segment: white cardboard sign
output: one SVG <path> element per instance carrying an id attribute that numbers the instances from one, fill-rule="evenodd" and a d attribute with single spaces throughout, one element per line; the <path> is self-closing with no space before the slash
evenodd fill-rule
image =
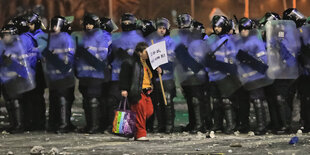
<path id="1" fill-rule="evenodd" d="M 155 69 L 159 66 L 163 64 L 168 63 L 168 59 L 167 54 L 165 41 L 160 41 L 162 42 L 159 42 L 150 46 L 146 49 L 148 54 L 151 65 L 153 69 Z"/>

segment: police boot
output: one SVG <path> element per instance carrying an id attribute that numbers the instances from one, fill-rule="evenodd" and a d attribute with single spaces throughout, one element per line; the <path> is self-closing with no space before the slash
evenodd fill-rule
<path id="1" fill-rule="evenodd" d="M 200 103 L 198 98 L 194 97 L 193 98 L 193 106 L 192 104 L 193 108 L 194 116 L 193 115 L 195 122 L 194 127 L 190 133 L 195 134 L 199 131 L 201 131 L 202 133 L 203 129 L 201 115 L 200 107 Z"/>
<path id="2" fill-rule="evenodd" d="M 78 132 L 85 133 L 87 133 L 89 129 L 90 115 L 90 104 L 89 99 L 83 98 L 83 104 L 82 102 L 83 106 L 84 114 L 86 124 L 83 128 L 78 130 Z"/>
<path id="3" fill-rule="evenodd" d="M 35 119 L 35 117 L 33 117 L 35 113 L 35 111 L 33 109 L 35 108 L 29 98 L 25 97 L 23 99 L 24 102 L 23 103 L 24 121 L 24 127 L 26 131 L 30 131 L 34 130 L 34 125 L 33 125 L 35 121 L 32 119 Z M 28 95 L 27 93 L 26 95 Z"/>
<path id="4" fill-rule="evenodd" d="M 212 128 L 209 130 L 214 131 L 218 131 L 223 129 L 223 118 L 224 114 L 222 110 L 222 104 L 219 98 L 214 98 L 211 100 L 213 107 L 213 116 L 214 122 Z"/>
<path id="5" fill-rule="evenodd" d="M 57 133 L 68 133 L 70 130 L 70 121 L 69 108 L 69 104 L 65 98 L 66 97 L 60 97 L 59 101 L 61 101 L 57 104 L 59 104 L 59 113 L 58 113 L 60 117 L 60 123 L 56 132 Z"/>
<path id="6" fill-rule="evenodd" d="M 39 98 L 40 99 L 36 100 L 37 104 L 35 108 L 34 106 L 35 110 L 36 114 L 35 114 L 33 119 L 34 129 L 37 130 L 45 130 L 46 117 L 45 113 L 46 109 L 46 107 L 45 103 L 44 98 L 39 97 Z"/>
<path id="7" fill-rule="evenodd" d="M 281 123 L 281 127 L 282 128 L 278 129 L 277 134 L 290 133 L 290 127 L 288 119 L 288 111 L 287 109 L 289 108 L 286 101 L 283 96 L 277 96 L 277 101 L 279 116 L 280 120 L 282 124 Z"/>
<path id="8" fill-rule="evenodd" d="M 232 103 L 229 99 L 224 99 L 223 102 L 225 115 L 226 127 L 224 132 L 227 134 L 232 134 L 234 131 L 236 126 L 235 117 L 235 113 L 233 108 Z"/>
<path id="9" fill-rule="evenodd" d="M 89 102 L 90 103 L 89 108 L 89 119 L 88 121 L 90 122 L 87 122 L 88 130 L 87 132 L 91 134 L 97 133 L 100 132 L 100 103 L 97 98 L 91 98 Z"/>
<path id="10" fill-rule="evenodd" d="M 253 102 L 255 110 L 256 116 L 257 127 L 256 128 L 255 135 L 264 135 L 266 132 L 266 115 L 262 100 L 258 99 L 255 99 Z"/>
<path id="11" fill-rule="evenodd" d="M 172 133 L 174 129 L 174 119 L 175 117 L 174 104 L 171 99 L 168 99 L 167 101 L 167 105 L 165 107 L 166 124 L 165 127 L 165 133 L 168 134 Z"/>
<path id="12" fill-rule="evenodd" d="M 158 108 L 154 111 L 156 112 L 155 114 L 157 121 L 157 127 L 154 132 L 164 133 L 166 129 L 166 123 L 167 119 L 166 112 L 166 105 L 161 105 L 161 104 L 154 107 Z"/>
<path id="13" fill-rule="evenodd" d="M 68 114 L 70 118 L 72 115 L 72 110 L 71 112 L 72 108 L 73 102 L 69 102 L 68 110 Z M 70 131 L 74 131 L 78 129 L 77 128 L 74 124 L 73 125 L 71 121 L 69 121 L 69 127 Z"/>
<path id="14" fill-rule="evenodd" d="M 187 132 L 188 132 L 192 130 L 193 130 L 195 121 L 194 118 L 193 105 L 192 101 L 192 97 L 187 97 L 185 96 L 187 101 L 188 113 L 188 117 L 189 123 L 181 130 Z"/>
<path id="15" fill-rule="evenodd" d="M 310 115 L 309 111 L 310 107 L 310 97 L 308 97 L 304 96 L 306 97 L 301 97 L 301 117 L 303 121 L 303 125 L 304 129 L 303 128 L 303 133 L 307 133 L 310 132 Z"/>
<path id="16" fill-rule="evenodd" d="M 20 133 L 24 132 L 24 127 L 23 116 L 23 112 L 22 107 L 18 99 L 15 99 L 8 102 L 8 103 L 10 107 L 10 120 L 11 128 L 9 130 L 10 133 Z"/>
<path id="17" fill-rule="evenodd" d="M 57 129 L 57 123 L 59 120 L 59 115 L 58 117 L 59 110 L 59 106 L 57 102 L 57 98 L 52 98 L 50 97 L 48 117 L 48 126 L 47 131 L 51 132 L 55 132 Z"/>
<path id="18" fill-rule="evenodd" d="M 241 133 L 248 133 L 250 128 L 249 122 L 250 106 L 250 102 L 249 104 L 248 100 L 238 100 L 239 104 L 237 105 L 239 105 L 238 110 L 238 117 L 237 130 Z"/>
<path id="19" fill-rule="evenodd" d="M 201 112 L 203 116 L 204 120 L 204 122 L 203 120 L 206 130 L 210 130 L 213 124 L 212 121 L 212 112 L 209 98 L 208 101 L 206 98 L 205 103 L 204 103 L 201 105 L 202 109 L 201 107 L 202 111 Z M 206 97 L 208 97 L 207 95 Z"/>
<path id="20" fill-rule="evenodd" d="M 277 131 L 280 127 L 280 121 L 278 115 L 278 111 L 277 102 L 275 96 L 274 98 L 270 96 L 266 95 L 267 99 L 268 106 L 269 110 L 270 118 L 270 123 L 266 126 L 267 130 L 271 130 L 273 132 L 271 133 L 277 134 Z"/>

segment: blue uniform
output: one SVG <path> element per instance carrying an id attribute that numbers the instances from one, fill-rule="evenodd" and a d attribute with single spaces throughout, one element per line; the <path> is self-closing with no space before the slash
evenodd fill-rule
<path id="1" fill-rule="evenodd" d="M 235 56 L 236 54 L 234 50 L 232 50 L 234 47 L 232 43 L 232 42 L 229 41 L 214 53 L 215 56 L 217 61 L 219 61 L 227 63 L 234 63 L 235 61 Z M 229 40 L 230 38 L 230 36 L 226 34 L 224 35 L 218 36 L 216 35 L 212 35 L 206 40 L 208 45 L 209 45 L 210 50 L 213 51 L 221 44 L 227 39 Z M 217 70 L 210 68 L 207 67 L 205 68 L 208 73 L 209 77 L 209 81 L 218 81 L 224 79 L 227 75 L 227 74 Z"/>
<path id="2" fill-rule="evenodd" d="M 30 67 L 31 66 L 33 71 L 35 71 L 36 67 L 36 63 L 38 58 L 37 55 L 38 55 L 38 51 L 35 48 L 35 44 L 36 44 L 33 39 L 32 36 L 31 37 L 28 33 L 24 33 L 20 35 L 20 38 L 23 44 L 23 48 L 24 47 L 26 52 L 28 55 L 28 57 L 27 58 L 30 63 Z M 35 74 L 35 72 L 31 73 L 34 74 Z"/>
<path id="3" fill-rule="evenodd" d="M 236 52 L 239 52 L 237 51 L 242 50 L 246 52 L 251 56 L 257 60 L 263 62 L 261 63 L 267 64 L 267 55 L 265 45 L 263 41 L 259 39 L 256 35 L 252 35 L 248 37 L 244 37 L 244 38 L 239 36 L 237 37 L 237 41 L 235 42 L 236 46 Z M 240 64 L 241 68 L 241 79 L 245 79 L 245 82 L 251 82 L 259 79 L 266 78 L 266 74 L 263 74 L 254 69 L 247 65 L 242 63 Z"/>
<path id="4" fill-rule="evenodd" d="M 38 42 L 37 40 L 40 35 L 44 34 L 44 32 L 40 29 L 38 29 L 33 32 L 26 32 L 26 34 L 30 36 L 32 41 L 34 45 L 34 47 L 33 51 L 37 52 L 37 56 L 39 60 L 40 58 L 41 60 L 42 56 L 38 50 L 37 48 L 38 46 Z"/>
<path id="5" fill-rule="evenodd" d="M 75 66 L 76 76 L 79 78 L 94 78 L 101 79 L 108 78 L 105 74 L 105 68 L 106 70 L 108 64 L 107 59 L 109 52 L 109 47 L 111 43 L 111 38 L 107 33 L 103 33 L 106 31 L 96 29 L 90 32 L 84 32 L 81 40 L 78 42 L 77 49 L 82 48 L 87 51 L 83 51 L 85 52 L 89 52 L 94 59 L 97 59 L 95 60 L 101 63 L 97 65 L 105 65 L 100 67 L 91 65 L 89 61 L 91 61 L 85 57 L 79 55 L 77 59 L 76 58 Z"/>
<path id="6" fill-rule="evenodd" d="M 46 76 L 48 84 L 51 82 L 68 78 L 72 79 L 74 78 L 73 69 L 72 71 L 73 65 L 74 55 L 75 49 L 75 45 L 71 37 L 68 33 L 64 32 L 61 32 L 57 34 L 50 34 L 49 46 L 48 49 L 44 49 L 46 48 L 48 44 L 47 42 L 48 38 L 47 34 L 42 35 L 38 37 L 38 42 L 39 44 L 38 49 L 39 49 L 46 60 L 44 69 Z M 68 85 L 72 86 L 72 83 Z"/>
<path id="7" fill-rule="evenodd" d="M 111 63 L 112 71 L 112 81 L 118 81 L 119 79 L 119 75 L 121 67 L 122 61 L 122 59 L 118 54 L 118 52 L 122 52 L 120 53 L 119 54 L 124 54 L 124 55 L 128 54 L 130 56 L 132 55 L 134 51 L 137 44 L 137 43 L 145 41 L 141 33 L 138 32 L 140 31 L 133 30 L 132 31 L 128 31 L 112 34 L 112 56 L 113 58 Z M 121 53 L 123 52 L 128 52 L 126 53 Z M 120 49 L 122 50 L 124 51 L 120 51 Z"/>

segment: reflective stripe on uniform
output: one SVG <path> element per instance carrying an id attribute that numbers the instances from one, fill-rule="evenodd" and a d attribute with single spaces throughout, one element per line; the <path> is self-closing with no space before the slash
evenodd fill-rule
<path id="1" fill-rule="evenodd" d="M 66 53 L 74 50 L 74 48 L 66 48 L 62 49 L 55 49 L 53 50 L 53 54 L 55 54 Z"/>
<path id="2" fill-rule="evenodd" d="M 254 75 L 258 73 L 257 71 L 253 71 L 251 72 L 242 74 L 243 79 L 244 78 L 247 78 Z"/>
<path id="3" fill-rule="evenodd" d="M 266 55 L 266 52 L 264 51 L 263 51 L 256 53 L 257 58 L 258 57 L 262 57 L 260 56 Z"/>
<path id="4" fill-rule="evenodd" d="M 35 53 L 29 53 L 20 55 L 15 54 L 11 54 L 10 56 L 11 58 L 20 59 L 24 59 L 30 57 L 32 57 L 38 55 Z"/>
<path id="5" fill-rule="evenodd" d="M 102 51 L 102 50 L 106 51 L 109 49 L 105 47 L 98 47 L 92 46 L 88 46 L 87 49 L 95 51 Z"/>
<path id="6" fill-rule="evenodd" d="M 113 69 L 112 72 L 115 73 L 120 73 L 120 69 Z"/>

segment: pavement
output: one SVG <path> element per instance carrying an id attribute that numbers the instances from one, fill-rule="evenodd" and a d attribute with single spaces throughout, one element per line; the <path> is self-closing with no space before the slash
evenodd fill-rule
<path id="1" fill-rule="evenodd" d="M 272 155 L 280 154 L 287 155 L 310 155 L 310 133 L 304 133 L 281 135 L 268 134 L 261 136 L 256 136 L 251 132 L 247 134 L 241 134 L 237 132 L 232 135 L 228 135 L 220 133 L 216 133 L 210 138 L 206 138 L 206 133 L 190 134 L 186 132 L 177 132 L 172 134 L 152 133 L 147 133 L 150 141 L 146 142 L 141 142 L 126 138 L 117 136 L 108 132 L 100 134 L 85 134 L 77 133 L 57 134 L 45 132 L 27 132 L 20 134 L 10 134 L 4 131 L 0 135 L 0 155 L 27 155 L 31 154 L 46 155 L 58 154 L 61 155 L 88 155 L 117 154 L 127 155 L 132 154 L 138 155 L 141 154 L 207 154 L 213 155 L 234 154 L 244 155 L 249 154 L 255 154 L 259 155 L 263 154 Z M 175 105 L 176 113 L 175 126 L 179 128 L 186 125 L 188 116 L 184 100 L 179 99 Z M 73 107 L 72 122 L 81 128 L 85 123 L 83 112 L 81 105 L 81 98 L 78 97 Z M 0 109 L 0 127 L 8 125 L 4 107 Z M 294 144 L 288 144 L 292 137 L 298 137 L 298 141 Z M 294 120 L 298 120 L 297 116 Z"/>

